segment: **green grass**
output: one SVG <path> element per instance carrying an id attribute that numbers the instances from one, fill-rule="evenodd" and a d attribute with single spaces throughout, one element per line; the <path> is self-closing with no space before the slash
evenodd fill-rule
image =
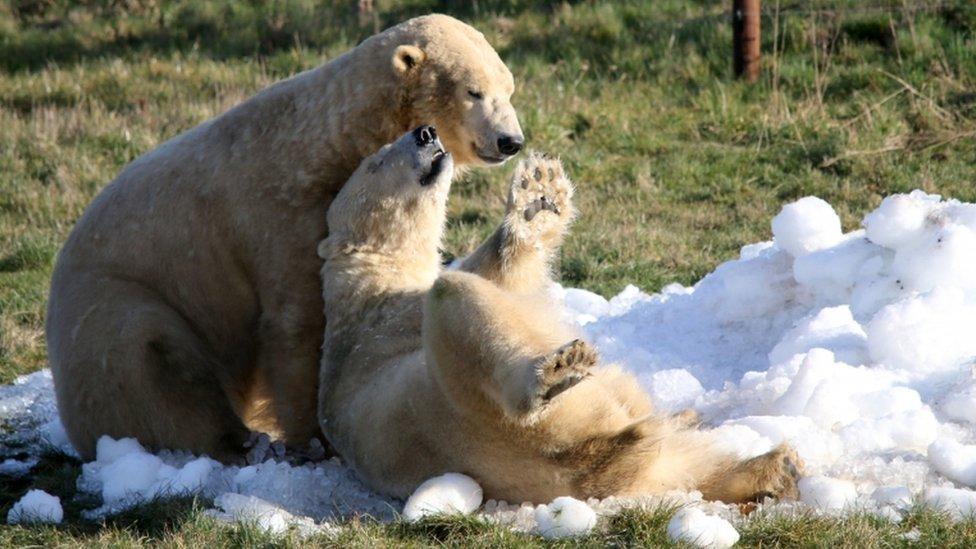
<path id="1" fill-rule="evenodd" d="M 562 253 L 562 281 L 610 296 L 630 282 L 652 292 L 671 281 L 691 284 L 747 243 L 770 238 L 768 223 L 783 203 L 813 193 L 834 204 L 848 230 L 886 194 L 920 188 L 969 201 L 976 200 L 976 9 L 967 1 L 933 3 L 931 9 L 891 0 L 888 10 L 863 10 L 865 3 L 850 1 L 784 2 L 780 17 L 773 17 L 777 2 L 764 1 L 762 80 L 753 86 L 730 79 L 730 27 L 725 2 L 662 0 L 548 3 L 530 0 L 459 2 L 377 0 L 375 13 L 360 17 L 353 2 L 299 0 L 205 1 L 117 0 L 0 0 L 0 384 L 45 366 L 43 319 L 48 280 L 56 251 L 91 198 L 129 161 L 166 139 L 222 111 L 271 82 L 328 60 L 380 28 L 434 10 L 456 14 L 482 30 L 514 72 L 518 85 L 514 101 L 531 147 L 561 155 L 578 186 L 579 219 Z M 222 528 L 200 514 L 206 502 L 159 502 L 97 525 L 79 520 L 79 511 L 91 503 L 73 499 L 78 463 L 50 457 L 29 482 L 0 481 L 0 515 L 30 487 L 45 487 L 65 499 L 69 519 L 64 527 L 0 527 L 0 545 L 300 545 L 298 539 L 273 540 L 248 527 Z M 755 518 L 742 528 L 744 546 L 904 546 L 910 542 L 898 536 L 918 528 L 920 545 L 972 545 L 976 540 L 976 522 L 955 523 L 921 508 L 898 526 L 855 515 L 844 520 Z M 534 545 L 542 541 L 468 519 L 382 526 L 363 520 L 345 525 L 339 538 L 313 540 L 321 545 Z M 471 172 L 456 185 L 450 207 L 448 255 L 465 254 L 490 231 L 501 214 L 507 169 Z M 663 545 L 667 510 L 651 513 L 629 513 L 601 522 L 597 532 L 575 544 Z"/>

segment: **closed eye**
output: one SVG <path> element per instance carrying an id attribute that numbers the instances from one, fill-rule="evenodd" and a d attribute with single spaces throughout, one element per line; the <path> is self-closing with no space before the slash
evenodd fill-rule
<path id="1" fill-rule="evenodd" d="M 483 93 L 472 90 L 469 90 L 468 93 L 469 96 L 477 100 L 479 100 L 483 99 Z"/>

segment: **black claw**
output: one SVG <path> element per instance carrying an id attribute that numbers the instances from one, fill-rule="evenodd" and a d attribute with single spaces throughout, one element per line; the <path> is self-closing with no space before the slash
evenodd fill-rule
<path id="1" fill-rule="evenodd" d="M 543 394 L 542 399 L 545 400 L 549 400 L 571 388 L 583 380 L 584 376 L 580 375 L 572 375 L 565 378 L 552 386 Z"/>
<path id="2" fill-rule="evenodd" d="M 770 491 L 762 491 L 756 493 L 753 497 L 753 501 L 760 503 L 766 499 L 767 497 L 775 499 L 776 496 Z"/>

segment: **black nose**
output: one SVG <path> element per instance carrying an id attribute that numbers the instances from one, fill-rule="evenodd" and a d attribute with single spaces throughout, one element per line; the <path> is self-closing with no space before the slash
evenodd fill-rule
<path id="1" fill-rule="evenodd" d="M 513 155 L 519 152 L 523 148 L 524 142 L 523 138 L 519 136 L 504 135 L 498 139 L 497 144 L 499 152 L 505 155 Z"/>
<path id="2" fill-rule="evenodd" d="M 434 126 L 430 125 L 423 125 L 418 127 L 412 132 L 418 146 L 425 146 L 431 144 L 437 139 L 437 135 Z"/>

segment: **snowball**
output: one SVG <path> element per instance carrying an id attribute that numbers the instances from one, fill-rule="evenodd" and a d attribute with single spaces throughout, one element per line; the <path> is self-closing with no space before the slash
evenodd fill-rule
<path id="1" fill-rule="evenodd" d="M 882 308 L 867 325 L 868 350 L 872 360 L 890 367 L 920 374 L 950 370 L 976 355 L 976 337 L 971 336 L 972 326 L 976 326 L 976 307 L 966 302 L 964 294 L 956 288 L 939 288 L 925 295 L 904 299 Z"/>
<path id="2" fill-rule="evenodd" d="M 848 305 L 823 308 L 807 317 L 786 333 L 769 354 L 770 364 L 776 364 L 786 361 L 795 355 L 804 353 L 814 348 L 821 348 L 831 351 L 838 360 L 848 364 L 857 365 L 866 363 L 868 359 L 867 348 L 867 336 L 861 325 L 855 321 Z"/>
<path id="3" fill-rule="evenodd" d="M 656 372 L 650 376 L 650 381 L 643 384 L 649 388 L 649 392 L 656 409 L 665 412 L 676 412 L 689 407 L 693 405 L 696 398 L 704 393 L 704 389 L 699 381 L 685 369 L 669 369 Z"/>
<path id="4" fill-rule="evenodd" d="M 7 515 L 7 524 L 36 523 L 44 523 L 59 524 L 63 519 L 63 510 L 60 502 L 60 498 L 49 494 L 42 490 L 34 489 L 27 492 L 20 500 L 16 502 Z"/>
<path id="5" fill-rule="evenodd" d="M 771 222 L 775 245 L 796 257 L 834 245 L 842 239 L 842 229 L 840 220 L 833 208 L 823 200 L 812 196 L 803 198 L 784 206 L 780 212 Z"/>
<path id="6" fill-rule="evenodd" d="M 804 477 L 797 483 L 800 494 L 800 500 L 804 503 L 813 507 L 830 511 L 841 511 L 855 502 L 857 495 L 854 484 L 848 481 L 821 476 Z"/>
<path id="7" fill-rule="evenodd" d="M 721 517 L 708 515 L 696 507 L 684 507 L 676 512 L 667 525 L 667 532 L 670 540 L 677 542 L 685 542 L 698 547 L 721 549 L 731 547 L 738 541 L 740 536 L 731 523 Z"/>
<path id="8" fill-rule="evenodd" d="M 107 503 L 115 503 L 131 497 L 138 499 L 151 490 L 157 479 L 157 474 L 164 463 L 156 456 L 144 452 L 121 455 L 101 471 L 102 489 L 101 493 L 103 500 Z"/>
<path id="9" fill-rule="evenodd" d="M 924 227 L 926 218 L 933 205 L 937 204 L 939 199 L 938 195 L 927 195 L 919 191 L 915 191 L 909 195 L 895 195 L 885 198 L 876 210 L 868 214 L 863 221 L 867 237 L 876 244 L 890 248 L 897 248 L 917 237 Z"/>
<path id="10" fill-rule="evenodd" d="M 538 506 L 534 512 L 538 532 L 545 538 L 562 538 L 579 536 L 587 533 L 596 525 L 597 515 L 587 503 L 567 496 L 555 498 L 550 504 Z"/>
<path id="11" fill-rule="evenodd" d="M 976 486 L 976 446 L 962 444 L 950 438 L 941 438 L 932 443 L 928 448 L 928 457 L 934 469 L 948 478 L 955 481 L 968 486 Z"/>
<path id="12" fill-rule="evenodd" d="M 404 507 L 403 514 L 404 518 L 409 521 L 415 521 L 426 516 L 438 514 L 469 514 L 478 508 L 481 504 L 483 495 L 481 487 L 472 479 L 466 475 L 455 473 L 448 473 L 443 475 L 429 479 L 420 485 L 408 499 Z"/>

